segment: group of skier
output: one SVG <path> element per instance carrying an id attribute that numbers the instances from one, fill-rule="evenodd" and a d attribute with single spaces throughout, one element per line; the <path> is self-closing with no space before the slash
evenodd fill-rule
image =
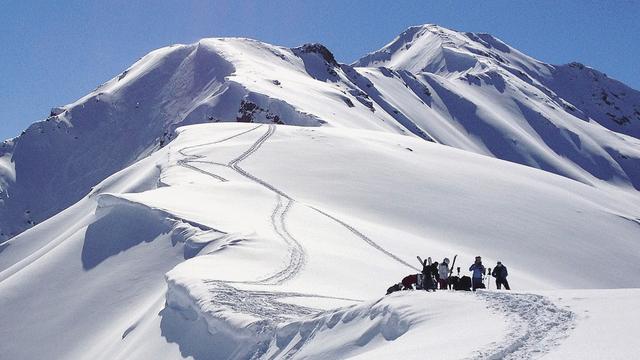
<path id="1" fill-rule="evenodd" d="M 392 286 L 387 290 L 387 294 L 401 290 L 419 289 L 428 291 L 444 290 L 448 289 L 459 290 L 475 291 L 480 288 L 485 288 L 484 280 L 488 271 L 495 279 L 496 287 L 499 291 L 503 285 L 506 290 L 510 290 L 509 284 L 507 280 L 508 272 L 506 267 L 499 260 L 492 271 L 484 267 L 480 255 L 476 257 L 474 262 L 469 268 L 472 276 L 460 276 L 460 267 L 457 268 L 457 275 L 453 275 L 453 271 L 457 255 L 456 255 L 450 267 L 450 260 L 445 257 L 441 263 L 436 262 L 432 262 L 430 258 L 423 260 L 419 257 L 418 258 L 422 266 L 422 271 L 418 274 L 412 274 L 403 278 L 401 282 Z"/>

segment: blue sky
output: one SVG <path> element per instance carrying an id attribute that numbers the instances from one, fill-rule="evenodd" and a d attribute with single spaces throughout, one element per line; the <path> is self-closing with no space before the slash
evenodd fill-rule
<path id="1" fill-rule="evenodd" d="M 32 0 L 1 0 L 0 5 L 0 108 L 0 139 L 16 136 L 31 123 L 46 117 L 51 107 L 72 102 L 123 70 L 151 50 L 174 43 L 188 43 L 204 37 L 233 36 L 250 37 L 278 45 L 295 46 L 308 42 L 321 42 L 331 49 L 340 62 L 350 62 L 367 53 L 383 46 L 410 25 L 433 23 L 458 30 L 490 33 L 528 54 L 546 62 L 558 64 L 573 61 L 580 61 L 640 90 L 640 1 L 458 1 L 452 0 L 430 1 L 332 1 L 232 1 L 92 0 L 60 2 Z"/>

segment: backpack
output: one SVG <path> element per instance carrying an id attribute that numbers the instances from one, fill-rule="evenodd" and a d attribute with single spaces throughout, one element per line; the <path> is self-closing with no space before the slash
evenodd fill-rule
<path id="1" fill-rule="evenodd" d="M 452 276 L 448 277 L 447 282 L 448 288 L 451 289 L 456 289 L 460 280 L 460 278 L 459 277 L 454 275 L 455 276 Z"/>
<path id="2" fill-rule="evenodd" d="M 419 274 L 418 275 L 418 281 L 416 287 L 416 289 L 425 290 L 433 290 L 435 291 L 437 287 L 437 283 L 435 282 L 430 274 L 424 275 L 426 274 L 421 273 Z"/>
<path id="3" fill-rule="evenodd" d="M 471 279 L 470 277 L 465 275 L 460 278 L 454 289 L 455 290 L 471 291 L 472 284 Z"/>
<path id="4" fill-rule="evenodd" d="M 395 284 L 393 285 L 387 289 L 387 291 L 386 295 L 388 295 L 394 292 L 399 291 L 403 288 L 402 287 L 401 284 Z"/>
<path id="5" fill-rule="evenodd" d="M 416 288 L 416 290 L 420 290 L 424 289 L 424 276 L 422 273 L 418 273 L 420 274 L 417 274 Z"/>

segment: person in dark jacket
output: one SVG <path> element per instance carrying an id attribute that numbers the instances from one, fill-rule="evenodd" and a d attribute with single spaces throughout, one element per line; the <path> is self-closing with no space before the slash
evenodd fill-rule
<path id="1" fill-rule="evenodd" d="M 431 272 L 432 290 L 436 291 L 438 283 L 440 282 L 439 274 L 438 270 L 439 264 L 438 262 L 433 262 L 430 268 Z"/>
<path id="2" fill-rule="evenodd" d="M 438 262 L 433 262 L 430 267 L 430 273 L 432 277 L 436 282 L 439 281 L 439 274 L 438 270 L 439 264 Z"/>
<path id="3" fill-rule="evenodd" d="M 499 261 L 498 261 L 492 272 L 492 276 L 496 279 L 496 286 L 499 291 L 500 289 L 503 284 L 506 290 L 510 290 L 510 288 L 507 280 L 508 272 L 506 266 L 505 266 Z"/>
<path id="4" fill-rule="evenodd" d="M 402 279 L 401 283 L 403 287 L 403 290 L 412 290 L 414 289 L 413 285 L 417 284 L 417 274 L 412 274 L 407 276 Z"/>
<path id="5" fill-rule="evenodd" d="M 483 276 L 486 272 L 486 270 L 482 263 L 480 256 L 476 256 L 474 264 L 472 264 L 468 270 L 473 272 L 472 277 L 472 289 L 474 292 L 478 288 L 484 288 L 483 280 Z"/>
<path id="6" fill-rule="evenodd" d="M 427 260 L 424 260 L 423 263 L 422 276 L 423 274 L 423 283 L 422 285 L 424 290 L 431 290 L 435 291 L 437 287 L 438 275 L 438 262 L 435 262 L 428 266 Z"/>

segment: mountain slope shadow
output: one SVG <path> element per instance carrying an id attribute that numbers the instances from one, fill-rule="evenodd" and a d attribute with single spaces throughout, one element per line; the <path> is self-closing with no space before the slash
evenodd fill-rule
<path id="1" fill-rule="evenodd" d="M 87 229 L 81 255 L 83 269 L 89 270 L 95 267 L 110 257 L 116 255 L 144 242 L 151 242 L 161 235 L 170 232 L 170 226 L 156 215 L 144 209 L 126 206 L 120 206 L 108 209 L 108 213 L 90 225 Z"/>

